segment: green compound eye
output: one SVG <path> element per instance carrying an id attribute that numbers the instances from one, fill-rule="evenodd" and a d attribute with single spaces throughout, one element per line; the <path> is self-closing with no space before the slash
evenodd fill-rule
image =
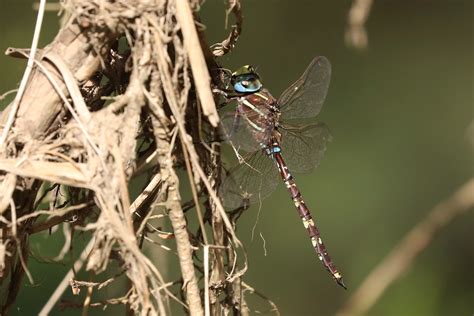
<path id="1" fill-rule="evenodd" d="M 233 77 L 235 77 L 243 75 L 254 74 L 257 76 L 258 76 L 254 69 L 251 65 L 246 65 L 241 67 L 234 72 L 232 74 Z"/>

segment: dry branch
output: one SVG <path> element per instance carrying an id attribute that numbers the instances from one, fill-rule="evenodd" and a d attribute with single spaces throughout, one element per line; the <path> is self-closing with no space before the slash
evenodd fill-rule
<path id="1" fill-rule="evenodd" d="M 346 45 L 351 46 L 357 49 L 362 50 L 367 48 L 368 44 L 368 37 L 366 27 L 366 23 L 370 14 L 371 9 L 374 0 L 353 0 L 351 8 L 349 12 L 345 36 Z"/>
<path id="2" fill-rule="evenodd" d="M 194 82 L 200 99 L 203 112 L 208 118 L 210 123 L 215 127 L 216 127 L 219 121 L 219 117 L 217 113 L 213 95 L 210 88 L 211 79 L 207 67 L 202 51 L 198 37 L 193 16 L 188 1 L 178 1 L 176 3 L 176 17 L 182 29 L 184 44 L 184 48 L 186 49 L 194 76 Z"/>
<path id="3" fill-rule="evenodd" d="M 29 178 L 35 178 L 47 181 L 84 188 L 90 188 L 90 179 L 86 176 L 87 172 L 87 167 L 83 164 L 72 164 L 68 162 L 60 162 L 38 161 L 14 159 L 0 159 L 0 170 L 19 176 Z"/>
<path id="4" fill-rule="evenodd" d="M 21 99 L 21 101 L 15 121 L 15 129 L 23 133 L 19 135 L 20 141 L 27 141 L 40 138 L 44 136 L 45 132 L 53 126 L 58 126 L 64 114 L 64 109 L 59 95 L 52 89 L 49 81 L 38 69 L 34 69 L 30 78 L 28 87 Z M 78 82 L 84 81 L 90 78 L 98 69 L 100 65 L 100 57 L 94 50 L 87 35 L 86 31 L 82 30 L 78 24 L 71 23 L 61 30 L 51 44 L 41 51 L 37 59 L 42 60 L 44 52 L 51 52 L 58 56 L 60 56 Z M 67 88 L 58 69 L 48 61 L 43 64 L 47 70 L 54 75 L 55 79 L 61 84 L 61 89 L 63 93 L 67 93 Z M 0 122 L 2 125 L 6 123 L 9 114 L 15 103 L 11 103 L 0 115 Z M 106 49 L 107 42 L 104 42 L 104 49 Z M 36 102 L 39 100 L 43 102 Z"/>
<path id="5" fill-rule="evenodd" d="M 4 145 L 6 139 L 9 131 L 14 121 L 22 98 L 32 71 L 33 67 L 33 63 L 36 53 L 40 34 L 44 13 L 46 1 L 45 0 L 41 0 L 39 8 L 35 27 L 35 31 L 33 36 L 31 48 L 32 56 L 29 57 L 27 65 L 23 77 L 16 95 L 14 100 L 8 112 L 8 116 L 5 122 L 3 130 L 1 135 L 0 142 L 0 148 Z"/>
<path id="6" fill-rule="evenodd" d="M 83 265 L 97 274 L 109 269 L 112 259 L 119 263 L 118 276 L 126 276 L 131 284 L 123 298 L 106 300 L 109 304 L 125 303 L 135 312 L 152 315 L 166 315 L 170 299 L 179 301 L 169 287 L 181 283 L 186 311 L 193 315 L 203 315 L 202 292 L 213 293 L 213 315 L 230 309 L 227 302 L 232 302 L 233 310 L 242 310 L 245 303 L 230 289 L 222 299 L 210 289 L 233 288 L 247 267 L 236 267 L 236 248 L 241 245 L 234 233 L 235 222 L 230 221 L 216 193 L 220 177 L 219 146 L 202 144 L 214 131 L 219 119 L 212 93 L 208 67 L 215 71 L 217 67 L 203 34 L 196 29 L 197 14 L 192 12 L 200 5 L 194 1 L 112 1 L 71 0 L 63 2 L 69 18 L 52 43 L 43 49 L 8 49 L 7 54 L 13 57 L 28 58 L 28 72 L 16 99 L 0 116 L 4 145 L 0 154 L 0 185 L 4 194 L 0 200 L 1 245 L 4 249 L 0 262 L 3 296 L 2 313 L 6 313 L 18 294 L 20 281 L 25 272 L 29 235 L 65 222 L 73 214 L 80 219 L 67 224 L 74 230 L 91 231 L 91 241 L 41 311 L 42 316 L 50 313 L 70 283 L 83 284 L 76 274 Z M 150 240 L 156 230 L 150 221 L 158 217 L 171 222 L 182 274 L 182 281 L 166 282 L 158 269 L 142 251 L 140 240 Z M 182 206 L 176 169 L 186 165 L 201 228 L 194 235 L 189 229 L 186 216 Z M 211 260 L 213 277 L 204 290 L 199 287 L 197 274 L 203 271 L 194 253 L 200 247 L 210 247 L 216 250 Z M 150 180 L 135 202 L 130 206 L 128 188 L 135 173 L 147 173 Z M 88 307 L 102 305 L 93 301 L 90 290 L 83 303 L 68 306 L 82 306 L 87 314 Z M 231 8 L 238 17 L 239 35 L 242 22 L 239 1 L 234 1 Z M 151 162 L 151 157 L 156 157 L 155 168 L 135 168 L 142 161 Z M 215 245 L 206 236 L 206 223 L 218 231 L 213 234 Z M 207 198 L 205 205 L 209 216 L 200 216 L 201 197 Z M 238 36 L 235 32 L 228 47 L 233 47 Z M 40 215 L 50 216 L 47 220 L 35 223 Z M 120 40 L 126 40 L 126 49 L 120 48 Z M 219 76 L 211 79 L 219 85 Z M 164 208 L 164 214 L 157 215 L 158 210 Z M 40 205 L 48 200 L 49 208 Z M 69 247 L 60 252 L 61 259 Z M 58 191 L 67 193 L 58 198 Z M 44 4 L 38 8 L 43 14 Z"/>
<path id="7" fill-rule="evenodd" d="M 350 298 L 346 304 L 336 315 L 347 316 L 364 315 L 376 302 L 388 287 L 408 269 L 413 263 L 417 255 L 427 247 L 439 230 L 448 224 L 456 217 L 461 215 L 470 209 L 474 207 L 474 179 L 471 179 L 464 184 L 448 199 L 440 203 L 433 208 L 423 220 L 414 227 L 372 271 Z"/>

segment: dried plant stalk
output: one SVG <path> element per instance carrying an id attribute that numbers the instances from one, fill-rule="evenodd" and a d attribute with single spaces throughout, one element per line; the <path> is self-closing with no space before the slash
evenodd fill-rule
<path id="1" fill-rule="evenodd" d="M 126 304 L 128 308 L 140 314 L 161 315 L 169 313 L 170 300 L 178 301 L 191 315 L 202 315 L 204 311 L 201 296 L 204 291 L 198 282 L 202 263 L 196 258 L 196 250 L 205 247 L 218 248 L 210 259 L 213 275 L 206 290 L 213 294 L 213 314 L 240 308 L 242 301 L 233 299 L 234 292 L 227 290 L 225 298 L 219 297 L 220 286 L 231 288 L 245 271 L 245 266 L 238 269 L 228 255 L 234 256 L 240 244 L 234 232 L 235 222 L 230 221 L 217 195 L 220 173 L 219 146 L 204 144 L 214 132 L 219 120 L 211 90 L 211 79 L 208 69 L 217 65 L 203 36 L 195 27 L 197 1 L 117 1 L 67 0 L 62 3 L 69 18 L 53 42 L 32 57 L 28 49 L 9 49 L 8 54 L 13 57 L 30 58 L 33 68 L 20 102 L 10 104 L 0 116 L 5 137 L 0 153 L 0 185 L 4 193 L 0 200 L 1 232 L 0 272 L 3 292 L 2 314 L 7 312 L 18 294 L 20 280 L 27 270 L 28 236 L 61 224 L 90 233 L 92 240 L 42 310 L 41 315 L 47 315 L 59 300 L 66 287 L 71 283 L 74 294 L 78 292 L 78 284 L 99 284 L 80 280 L 74 272 L 83 266 L 97 274 L 110 270 L 112 260 L 118 262 L 119 272 L 107 284 L 125 275 L 131 285 L 120 298 L 94 303 L 90 286 L 84 303 L 68 302 L 67 307 L 82 306 L 85 310 L 106 304 Z M 168 221 L 174 232 L 157 236 L 174 236 L 182 279 L 168 282 L 141 248 L 142 242 L 153 241 L 155 231 L 160 231 L 152 222 L 157 218 Z M 180 186 L 177 169 L 184 165 L 188 168 L 188 181 L 194 192 L 194 205 L 201 219 L 199 231 L 194 234 L 189 228 L 179 192 Z M 134 175 L 147 171 L 150 180 L 135 202 L 129 202 L 129 185 Z M 137 165 L 144 161 L 149 164 L 154 158 L 154 167 L 148 171 Z M 213 241 L 206 237 L 206 224 L 213 229 Z M 200 205 L 204 200 L 207 212 L 211 217 L 199 213 Z M 184 302 L 177 298 L 176 292 L 182 290 Z M 231 308 L 226 302 L 235 302 Z M 52 216 L 43 220 L 40 216 Z M 237 0 L 234 5 L 241 8 Z"/>
<path id="2" fill-rule="evenodd" d="M 380 263 L 376 266 L 337 314 L 339 316 L 347 316 L 364 315 L 378 300 L 387 288 L 408 269 L 413 263 L 416 257 L 426 248 L 440 229 L 447 225 L 457 216 L 461 215 L 468 210 L 474 207 L 474 179 L 471 179 L 464 184 L 448 199 L 440 203 L 433 208 L 423 220 L 410 230 L 406 235 Z"/>

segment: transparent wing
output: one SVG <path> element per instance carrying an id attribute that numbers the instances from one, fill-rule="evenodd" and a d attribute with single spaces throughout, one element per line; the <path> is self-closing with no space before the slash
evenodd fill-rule
<path id="1" fill-rule="evenodd" d="M 282 135 L 281 140 L 282 154 L 286 161 L 290 172 L 303 173 L 309 172 L 318 166 L 323 157 L 326 150 L 326 143 L 332 140 L 332 138 L 328 128 L 324 123 L 314 123 L 310 124 L 294 126 L 290 125 L 283 125 L 279 130 Z"/>
<path id="2" fill-rule="evenodd" d="M 243 150 L 247 152 L 252 152 L 257 150 L 259 146 L 252 134 L 251 127 L 246 123 L 245 118 L 235 112 L 227 112 L 221 116 L 220 130 L 221 138 L 230 143 L 238 150 Z"/>
<path id="3" fill-rule="evenodd" d="M 219 194 L 223 202 L 224 206 L 233 209 L 241 206 L 245 203 L 252 204 L 259 202 L 270 195 L 275 189 L 278 183 L 278 170 L 272 159 L 267 156 L 263 151 L 258 151 L 246 157 L 242 163 L 232 168 L 223 180 L 219 190 Z"/>
<path id="4" fill-rule="evenodd" d="M 312 61 L 304 73 L 299 79 L 283 92 L 278 101 L 282 115 L 282 119 L 286 119 L 309 118 L 318 115 L 321 109 L 327 94 L 331 75 L 331 66 L 329 60 L 324 57 L 315 57 Z"/>
<path id="5" fill-rule="evenodd" d="M 269 139 L 271 134 L 271 129 L 266 129 L 260 132 L 250 125 L 250 121 L 246 118 L 245 114 L 241 114 L 237 112 L 227 112 L 221 115 L 220 132 L 221 139 L 226 140 L 238 150 L 242 150 L 246 152 L 253 152 L 261 148 L 259 141 L 265 142 L 265 140 Z"/>

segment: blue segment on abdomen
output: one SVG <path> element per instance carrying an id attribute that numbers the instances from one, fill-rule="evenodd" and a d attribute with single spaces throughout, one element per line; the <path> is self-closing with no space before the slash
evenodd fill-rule
<path id="1" fill-rule="evenodd" d="M 276 146 L 272 148 L 272 153 L 280 153 L 281 152 L 281 148 L 278 146 Z"/>
<path id="2" fill-rule="evenodd" d="M 263 145 L 262 146 L 262 147 L 265 151 L 268 156 L 273 156 L 273 154 L 277 153 L 281 153 L 281 148 L 279 146 L 271 147 L 269 148 Z"/>

